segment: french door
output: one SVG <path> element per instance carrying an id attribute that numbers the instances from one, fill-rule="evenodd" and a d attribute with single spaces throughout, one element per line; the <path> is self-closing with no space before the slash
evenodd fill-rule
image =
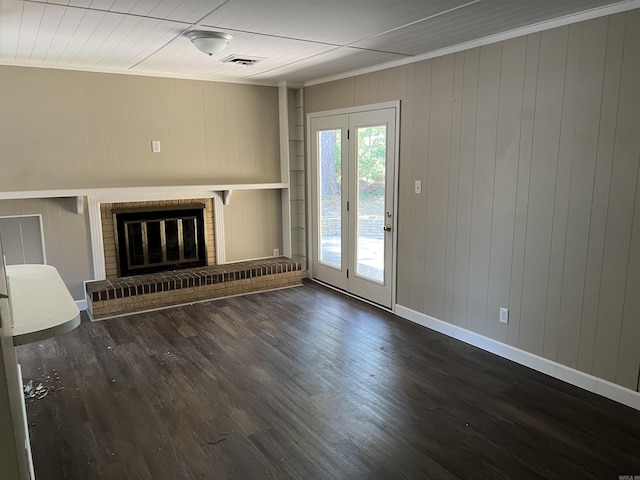
<path id="1" fill-rule="evenodd" d="M 392 307 L 394 290 L 395 228 L 396 131 L 399 105 L 387 106 L 371 107 L 355 112 L 310 115 L 311 191 L 312 277 L 388 308 Z"/>

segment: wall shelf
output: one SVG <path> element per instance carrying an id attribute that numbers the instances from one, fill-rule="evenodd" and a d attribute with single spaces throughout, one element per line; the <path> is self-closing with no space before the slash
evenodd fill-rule
<path id="1" fill-rule="evenodd" d="M 0 192 L 0 200 L 51 198 L 78 197 L 91 196 L 101 200 L 113 198 L 129 197 L 133 200 L 139 198 L 149 198 L 149 195 L 159 195 L 163 197 L 173 198 L 177 195 L 188 193 L 221 192 L 229 192 L 236 190 L 288 189 L 289 184 L 284 182 L 277 183 L 237 183 L 169 186 L 139 186 L 69 189 L 39 190 L 18 191 Z"/>

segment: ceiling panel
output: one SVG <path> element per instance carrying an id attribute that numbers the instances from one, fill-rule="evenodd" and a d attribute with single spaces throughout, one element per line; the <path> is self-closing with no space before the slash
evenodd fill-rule
<path id="1" fill-rule="evenodd" d="M 38 29 L 20 28 L 15 55 L 18 58 L 29 57 L 33 49 L 38 33 Z M 42 24 L 44 14 L 46 5 L 40 4 L 24 4 L 22 12 L 22 18 L 29 18 L 31 22 Z"/>
<path id="2" fill-rule="evenodd" d="M 20 32 L 22 13 L 24 5 L 20 2 L 3 2 L 0 6 L 0 59 L 7 60 L 15 60 L 17 55 Z"/>
<path id="3" fill-rule="evenodd" d="M 0 63 L 212 79 L 251 80 L 269 83 L 284 80 L 294 82 L 315 80 L 426 53 L 556 18 L 617 3 L 611 0 L 369 0 L 0 0 Z M 191 29 L 221 30 L 234 36 L 231 46 L 221 54 L 209 57 L 197 50 L 182 34 Z M 223 64 L 219 61 L 230 54 L 267 58 L 252 67 Z M 623 0 L 626 9 L 640 7 L 640 0 Z"/>
<path id="4" fill-rule="evenodd" d="M 104 65 L 111 67 L 130 69 L 150 56 L 154 55 L 157 51 L 180 35 L 182 26 L 176 23 L 164 22 L 159 22 L 147 19 L 144 19 L 138 28 L 132 31 L 123 41 L 119 46 L 112 49 L 105 53 L 102 59 L 95 58 L 95 63 L 88 61 L 85 62 L 86 65 L 94 65 L 97 69 Z"/>
<path id="5" fill-rule="evenodd" d="M 345 47 L 340 47 L 320 55 L 300 61 L 292 65 L 286 66 L 249 77 L 248 78 L 265 80 L 278 81 L 284 80 L 292 82 L 302 82 L 312 79 L 320 78 L 358 69 L 389 62 L 403 58 L 402 56 L 382 52 L 361 50 Z"/>
<path id="6" fill-rule="evenodd" d="M 93 0 L 90 5 L 91 8 L 97 10 L 101 10 L 105 11 L 106 10 L 108 11 L 114 3 L 114 0 Z"/>
<path id="7" fill-rule="evenodd" d="M 156 52 L 159 47 L 171 41 L 179 34 L 182 27 L 174 23 L 165 22 L 137 17 L 125 17 L 108 36 L 96 42 L 95 46 L 88 55 L 87 53 L 92 45 L 88 44 L 74 55 L 74 65 L 96 68 L 114 69 L 121 70 L 129 68 Z"/>
<path id="8" fill-rule="evenodd" d="M 56 62 L 59 57 L 70 43 L 85 15 L 85 11 L 65 8 L 60 6 L 25 3 L 19 7 L 19 16 L 11 18 L 8 23 L 16 23 L 19 27 L 19 33 L 16 37 L 17 42 L 15 46 L 3 43 L 0 52 L 0 59 L 12 59 L 18 61 L 40 61 L 49 56 L 46 60 Z M 31 35 L 35 35 L 34 40 L 31 42 Z M 10 2 L 12 4 L 19 4 L 22 2 Z M 5 18 L 3 14 L 3 32 Z M 46 15 L 40 15 L 43 11 Z M 41 35 L 43 40 L 38 39 Z"/>
<path id="9" fill-rule="evenodd" d="M 604 3 L 615 4 L 616 0 L 544 0 L 483 0 L 483 1 L 437 17 L 427 20 L 369 39 L 357 42 L 353 46 L 364 48 L 377 49 L 383 48 L 388 51 L 412 55 L 419 55 L 423 53 L 481 38 L 575 13 L 587 9 L 595 8 Z"/>
<path id="10" fill-rule="evenodd" d="M 475 0 L 352 0 L 348 1 L 338 0 L 321 1 L 313 0 L 232 0 L 225 4 L 203 20 L 201 24 L 219 28 L 240 30 L 322 42 L 338 45 L 346 45 L 351 43 L 467 3 Z"/>
<path id="11" fill-rule="evenodd" d="M 87 59 L 102 46 L 106 44 L 111 49 L 117 41 L 111 35 L 124 20 L 126 18 L 124 15 L 88 12 L 83 20 L 81 28 L 76 33 L 80 41 L 70 43 L 61 56 L 60 60 L 74 64 L 84 64 Z M 73 48 L 75 44 L 79 48 Z"/>
<path id="12" fill-rule="evenodd" d="M 177 0 L 168 0 L 156 1 L 142 0 L 137 2 L 135 7 L 131 9 L 130 13 L 137 13 L 151 17 L 183 22 L 193 23 L 198 21 L 219 6 L 224 3 L 224 0 L 187 0 L 183 1 Z"/>
<path id="13" fill-rule="evenodd" d="M 56 65 L 63 67 L 81 67 L 126 69 L 144 59 L 181 34 L 185 28 L 183 24 L 101 11 L 70 8 L 54 4 L 47 5 L 35 3 L 14 1 L 2 3 L 2 9 L 0 45 L 0 60 L 7 60 L 25 63 Z"/>
<path id="14" fill-rule="evenodd" d="M 100 10 L 154 18 L 189 23 L 194 23 L 212 12 L 221 5 L 225 3 L 225 0 L 108 0 L 45 0 L 47 3 Z"/>
<path id="15" fill-rule="evenodd" d="M 189 40 L 181 36 L 137 66 L 136 70 L 151 72 L 170 72 L 176 74 L 183 74 L 186 70 L 197 76 L 208 75 L 232 78 L 249 78 L 259 73 L 293 64 L 301 60 L 312 57 L 335 48 L 331 46 L 310 42 L 242 33 L 234 33 L 232 42 L 229 48 L 222 52 L 211 56 L 205 55 L 194 47 Z M 221 63 L 221 60 L 232 54 L 240 56 L 263 57 L 259 62 L 252 66 L 245 66 L 233 64 Z"/>
<path id="16" fill-rule="evenodd" d="M 58 5 L 75 7 L 88 8 L 92 4 L 93 0 L 44 0 L 44 2 L 53 5 Z"/>

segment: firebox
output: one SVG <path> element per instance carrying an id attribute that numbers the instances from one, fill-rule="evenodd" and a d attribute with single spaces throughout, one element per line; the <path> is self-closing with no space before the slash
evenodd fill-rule
<path id="1" fill-rule="evenodd" d="M 162 271 L 205 266 L 207 262 L 204 226 L 204 204 L 191 204 L 182 206 L 138 208 L 134 209 L 114 209 L 113 213 L 116 230 L 116 250 L 118 258 L 118 274 L 122 277 Z"/>

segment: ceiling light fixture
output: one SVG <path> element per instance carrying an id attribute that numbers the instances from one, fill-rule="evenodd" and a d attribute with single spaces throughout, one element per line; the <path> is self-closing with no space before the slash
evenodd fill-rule
<path id="1" fill-rule="evenodd" d="M 224 50 L 229 44 L 232 39 L 231 35 L 218 32 L 193 30 L 185 33 L 185 36 L 201 51 L 211 56 Z"/>

